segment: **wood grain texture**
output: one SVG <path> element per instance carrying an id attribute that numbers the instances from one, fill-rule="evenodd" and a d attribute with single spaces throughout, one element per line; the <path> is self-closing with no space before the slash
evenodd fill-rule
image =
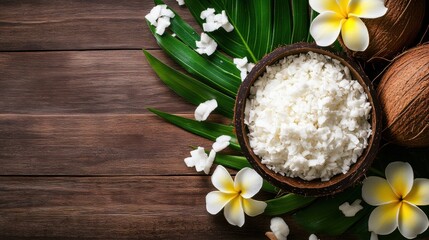
<path id="1" fill-rule="evenodd" d="M 47 114 L 70 113 L 147 113 L 146 107 L 161 108 L 165 111 L 174 112 L 193 112 L 194 107 L 178 97 L 160 81 L 147 62 L 142 51 L 136 50 L 128 51 L 69 51 L 0 53 L 0 95 L 2 99 L 0 103 L 0 113 L 28 113 Z M 181 69 L 160 50 L 155 50 L 150 52 L 173 67 Z"/>
<path id="2" fill-rule="evenodd" d="M 0 235 L 0 239 L 6 239 L 12 237 L 23 237 L 93 239 L 233 239 L 241 238 L 261 239 L 269 224 L 269 217 L 247 218 L 247 225 L 242 228 L 230 226 L 221 214 L 215 217 L 210 215 L 205 209 L 205 196 L 209 191 L 213 190 L 208 177 L 176 177 L 98 177 L 94 178 L 62 177 L 41 177 L 37 178 L 21 177 L 0 178 Z"/>
<path id="3" fill-rule="evenodd" d="M 4 115 L 0 115 L 0 167 L 0 175 L 192 175 L 196 174 L 195 169 L 186 167 L 182 159 L 188 156 L 192 146 L 203 146 L 210 150 L 212 142 L 194 135 L 167 123 L 155 115 L 145 114 L 141 115 Z M 211 120 L 222 120 L 216 116 L 211 116 Z M 194 115 L 183 115 L 192 119 Z"/>
<path id="4" fill-rule="evenodd" d="M 18 0 L 1 0 L 0 5 L 0 51 L 50 50 L 102 49 L 124 49 L 159 48 L 146 25 L 144 17 L 154 5 L 153 1 L 130 0 L 126 1 L 106 0 L 90 1 L 78 0 L 74 1 L 60 0 Z M 166 0 L 165 2 L 176 10 L 182 18 L 196 26 L 193 22 L 193 18 L 185 7 L 179 7 L 175 0 Z"/>

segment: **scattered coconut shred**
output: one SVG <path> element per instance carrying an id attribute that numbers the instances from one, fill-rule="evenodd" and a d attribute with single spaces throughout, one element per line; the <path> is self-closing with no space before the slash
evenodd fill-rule
<path id="1" fill-rule="evenodd" d="M 352 80 L 349 69 L 336 60 L 322 54 L 310 53 L 289 56 L 278 63 L 267 68 L 265 74 L 259 78 L 251 88 L 249 97 L 246 102 L 245 121 L 248 127 L 250 145 L 255 153 L 262 159 L 262 163 L 275 172 L 290 177 L 299 177 L 305 180 L 311 180 L 319 178 L 323 181 L 327 181 L 334 175 L 347 172 L 352 164 L 356 161 L 368 144 L 367 140 L 371 133 L 371 126 L 368 120 L 370 115 L 371 107 L 364 89 L 357 80 Z"/>

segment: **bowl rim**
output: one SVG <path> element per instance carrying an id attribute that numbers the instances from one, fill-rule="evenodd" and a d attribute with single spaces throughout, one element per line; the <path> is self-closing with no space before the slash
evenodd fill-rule
<path id="1" fill-rule="evenodd" d="M 285 191 L 307 196 L 323 196 L 332 195 L 341 191 L 353 185 L 364 176 L 370 167 L 377 153 L 381 137 L 381 125 L 382 121 L 381 106 L 378 100 L 376 92 L 372 83 L 359 65 L 346 55 L 340 55 L 331 49 L 320 47 L 314 44 L 304 43 L 297 43 L 291 45 L 281 46 L 265 56 L 256 64 L 240 86 L 236 97 L 234 113 L 234 124 L 236 135 L 242 151 L 244 155 L 255 170 L 265 179 L 273 185 Z M 264 164 L 262 164 L 260 158 L 255 154 L 250 146 L 247 135 L 248 131 L 247 127 L 244 123 L 244 116 L 246 101 L 251 87 L 254 83 L 266 70 L 266 66 L 271 65 L 288 56 L 311 51 L 329 56 L 339 61 L 350 69 L 351 74 L 363 87 L 368 96 L 368 99 L 372 107 L 370 120 L 372 132 L 368 142 L 368 145 L 355 163 L 351 165 L 349 171 L 344 174 L 337 174 L 327 181 L 322 181 L 318 179 L 310 181 L 304 180 L 298 177 L 294 178 L 280 175 L 271 170 Z"/>

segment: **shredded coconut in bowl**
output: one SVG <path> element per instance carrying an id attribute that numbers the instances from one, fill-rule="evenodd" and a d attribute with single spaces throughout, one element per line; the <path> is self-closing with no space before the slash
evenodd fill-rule
<path id="1" fill-rule="evenodd" d="M 371 134 L 371 126 L 368 120 L 370 116 L 371 106 L 366 93 L 358 81 L 352 79 L 349 69 L 337 60 L 323 54 L 309 53 L 288 56 L 276 64 L 267 67 L 266 71 L 252 86 L 246 103 L 245 116 L 245 122 L 249 130 L 248 134 L 250 145 L 254 152 L 268 168 L 281 175 L 292 177 L 299 177 L 306 180 L 320 179 L 325 182 L 335 175 L 347 172 L 352 164 L 356 162 L 368 144 L 368 139 Z"/>

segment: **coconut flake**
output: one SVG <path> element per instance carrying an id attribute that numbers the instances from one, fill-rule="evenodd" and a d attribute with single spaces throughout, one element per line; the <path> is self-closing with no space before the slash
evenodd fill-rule
<path id="1" fill-rule="evenodd" d="M 194 113 L 194 116 L 197 121 L 205 121 L 213 110 L 217 108 L 218 105 L 216 99 L 211 99 L 213 100 L 209 100 L 200 104 L 199 105 L 196 109 Z"/>
<path id="2" fill-rule="evenodd" d="M 247 57 L 243 57 L 245 58 L 235 58 L 234 57 L 233 62 L 240 71 L 240 75 L 242 82 L 247 76 L 248 72 L 250 72 L 253 68 L 255 65 L 252 63 L 248 63 L 248 61 Z"/>
<path id="3" fill-rule="evenodd" d="M 283 219 L 279 217 L 275 217 L 271 219 L 271 221 L 270 228 L 278 240 L 286 240 L 288 235 L 289 235 L 290 231 L 289 227 Z"/>
<path id="4" fill-rule="evenodd" d="M 315 234 L 311 234 L 309 237 L 309 240 L 320 240 Z"/>
<path id="5" fill-rule="evenodd" d="M 311 180 L 319 178 L 323 181 L 327 181 L 334 175 L 346 173 L 368 145 L 368 137 L 371 133 L 371 125 L 368 121 L 370 116 L 371 106 L 363 87 L 355 80 L 346 78 L 346 74 L 343 65 L 322 54 L 309 52 L 289 56 L 266 68 L 266 72 L 251 87 L 245 110 L 245 123 L 250 131 L 248 135 L 250 146 L 268 168 L 281 175 L 292 177 L 299 177 L 305 180 Z"/>
<path id="6" fill-rule="evenodd" d="M 185 4 L 184 0 L 176 0 L 179 5 L 181 6 L 185 5 Z"/>
<path id="7" fill-rule="evenodd" d="M 354 217 L 357 213 L 358 212 L 364 208 L 360 205 L 361 201 L 360 199 L 356 199 L 350 206 L 349 202 L 346 202 L 339 206 L 339 210 L 347 217 Z"/>
<path id="8" fill-rule="evenodd" d="M 227 147 L 230 143 L 231 137 L 226 135 L 222 135 L 215 140 L 217 141 L 213 143 L 212 147 L 215 152 L 217 152 L 221 151 Z"/>
<path id="9" fill-rule="evenodd" d="M 163 4 L 162 5 L 158 5 L 153 8 L 152 9 L 145 17 L 151 24 L 152 25 L 156 27 L 156 34 L 161 35 L 165 32 L 165 30 L 169 25 L 170 27 L 170 19 L 174 17 L 175 16 L 173 12 L 169 9 L 168 10 L 167 5 Z"/>
<path id="10" fill-rule="evenodd" d="M 235 28 L 229 23 L 228 18 L 225 11 L 224 10 L 219 14 L 215 14 L 215 9 L 211 8 L 207 8 L 207 9 L 201 12 L 200 14 L 200 18 L 207 21 L 203 24 L 203 30 L 206 32 L 212 32 L 220 28 L 220 27 L 224 28 L 225 31 L 230 32 Z"/>
<path id="11" fill-rule="evenodd" d="M 214 161 L 215 155 L 216 157 L 216 152 L 212 150 L 211 150 L 209 155 L 206 154 L 203 147 L 198 147 L 197 149 L 190 152 L 191 156 L 192 157 L 185 158 L 184 161 L 187 167 L 195 167 L 196 171 L 199 172 L 203 171 L 207 174 L 209 174 L 210 169 Z"/>
<path id="12" fill-rule="evenodd" d="M 217 47 L 217 43 L 209 36 L 205 33 L 203 33 L 202 32 L 200 41 L 196 41 L 196 45 L 197 47 L 196 51 L 200 54 L 205 54 L 209 56 L 215 52 Z"/>

